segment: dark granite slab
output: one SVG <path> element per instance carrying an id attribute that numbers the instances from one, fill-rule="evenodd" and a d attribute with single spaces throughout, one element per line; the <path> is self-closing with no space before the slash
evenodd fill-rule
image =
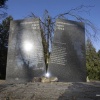
<path id="1" fill-rule="evenodd" d="M 56 27 L 54 34 L 54 37 L 52 45 L 52 51 L 50 57 L 49 65 L 48 70 L 48 74 L 49 72 L 50 76 L 58 77 L 59 82 L 60 81 L 77 82 L 86 81 L 86 65 L 85 58 L 85 31 L 84 24 L 80 22 L 73 21 L 61 19 L 57 19 L 56 22 L 55 28 Z"/>
<path id="2" fill-rule="evenodd" d="M 40 27 L 40 23 L 38 18 L 29 18 L 31 19 L 27 19 L 21 20 L 11 21 L 10 26 L 9 43 L 8 52 L 7 65 L 6 76 L 6 80 L 10 82 L 19 82 L 17 83 L 30 81 L 34 78 L 32 77 L 39 77 L 44 75 L 45 73 L 45 66 L 44 59 L 43 48 L 41 34 Z"/>

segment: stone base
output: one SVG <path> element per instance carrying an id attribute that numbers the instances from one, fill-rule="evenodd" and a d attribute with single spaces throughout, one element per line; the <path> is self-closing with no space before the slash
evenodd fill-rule
<path id="1" fill-rule="evenodd" d="M 58 82 L 58 78 L 56 77 L 34 77 L 32 81 L 33 82 L 38 82 L 47 83 L 54 82 Z"/>
<path id="2" fill-rule="evenodd" d="M 56 77 L 48 77 L 50 78 L 46 77 L 42 77 L 41 80 L 41 82 L 46 83 L 54 82 L 58 82 L 58 78 Z"/>

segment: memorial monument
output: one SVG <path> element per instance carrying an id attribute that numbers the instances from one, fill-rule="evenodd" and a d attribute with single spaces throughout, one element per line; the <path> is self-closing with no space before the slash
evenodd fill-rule
<path id="1" fill-rule="evenodd" d="M 81 22 L 72 21 L 63 19 L 57 19 L 56 22 L 54 36 L 52 46 L 52 50 L 49 63 L 48 70 L 48 74 L 52 77 L 57 77 L 59 81 L 74 82 L 79 82 L 86 81 L 86 72 L 85 51 L 85 31 L 84 24 Z"/>
<path id="2" fill-rule="evenodd" d="M 22 20 L 11 21 L 10 26 L 9 42 L 8 47 L 8 55 L 7 62 L 6 79 L 7 81 L 11 82 L 15 83 L 14 82 L 18 83 L 31 81 L 34 77 L 40 77 L 44 75 L 45 73 L 45 69 L 44 56 L 42 42 L 40 27 L 40 22 L 38 18 L 31 18 Z"/>
<path id="3" fill-rule="evenodd" d="M 7 67 L 6 74 L 6 80 L 13 83 L 19 83 L 31 81 L 35 77 L 41 77 L 45 75 L 46 73 L 46 69 L 47 69 L 45 65 L 44 53 L 42 41 L 40 25 L 40 22 L 38 18 L 28 18 L 30 19 L 25 19 L 21 20 L 11 21 L 10 26 L 9 42 L 8 49 Z M 85 48 L 85 28 L 83 23 L 69 20 L 61 19 L 57 19 L 56 22 L 55 27 L 54 36 L 52 44 L 52 50 L 48 64 L 48 68 L 47 73 L 49 77 L 50 74 L 50 77 L 57 77 L 59 81 L 64 82 L 62 81 L 69 82 L 81 82 L 86 81 L 86 75 Z"/>

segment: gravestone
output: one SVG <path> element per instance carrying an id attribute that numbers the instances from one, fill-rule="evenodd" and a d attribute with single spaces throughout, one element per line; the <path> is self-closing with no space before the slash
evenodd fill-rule
<path id="1" fill-rule="evenodd" d="M 83 23 L 69 20 L 61 19 L 57 19 L 56 22 L 54 36 L 52 46 L 52 51 L 50 56 L 50 60 L 48 65 L 48 73 L 50 76 L 57 77 L 59 81 L 77 82 L 86 81 L 86 72 L 85 51 L 85 30 L 84 25 Z"/>
<path id="2" fill-rule="evenodd" d="M 45 66 L 44 59 L 43 48 L 41 35 L 40 26 L 40 22 L 38 18 L 31 18 L 22 20 L 11 21 L 10 26 L 9 42 L 8 49 L 7 66 L 6 75 L 6 79 L 8 82 L 19 83 L 31 81 L 34 77 L 39 77 L 44 75 L 45 73 Z"/>

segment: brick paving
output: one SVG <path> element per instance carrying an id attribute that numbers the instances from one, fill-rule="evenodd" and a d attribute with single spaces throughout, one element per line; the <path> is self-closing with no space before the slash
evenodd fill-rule
<path id="1" fill-rule="evenodd" d="M 76 82 L 78 83 L 72 82 L 55 82 L 49 83 L 33 82 L 34 83 L 30 82 L 29 83 L 19 84 L 13 84 L 1 83 L 0 86 L 0 100 L 100 100 L 100 82 Z"/>

